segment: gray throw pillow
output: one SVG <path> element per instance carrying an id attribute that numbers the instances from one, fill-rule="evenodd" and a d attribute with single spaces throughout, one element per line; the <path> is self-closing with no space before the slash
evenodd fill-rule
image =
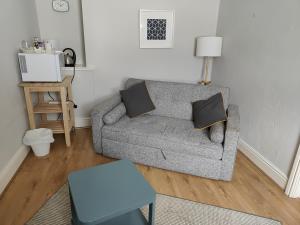
<path id="1" fill-rule="evenodd" d="M 227 120 L 227 118 L 223 102 L 223 98 L 221 93 L 219 93 L 215 95 L 206 100 L 200 100 L 192 103 L 193 113 L 193 117 L 194 127 L 197 128 L 202 129 L 207 128 L 218 122 L 225 121 Z"/>
<path id="2" fill-rule="evenodd" d="M 126 109 L 123 103 L 121 103 L 119 104 L 104 116 L 103 119 L 104 123 L 110 125 L 115 123 L 120 120 L 120 118 L 126 114 Z"/>
<path id="3" fill-rule="evenodd" d="M 121 97 L 126 109 L 126 113 L 130 118 L 138 116 L 151 111 L 155 109 L 155 107 L 151 99 L 146 86 L 145 81 L 142 82 L 137 84 L 136 84 L 125 90 L 120 91 Z"/>
<path id="4" fill-rule="evenodd" d="M 224 139 L 225 126 L 224 122 L 219 122 L 214 124 L 210 127 L 209 132 L 210 136 L 210 140 L 215 143 L 219 144 L 223 143 Z"/>

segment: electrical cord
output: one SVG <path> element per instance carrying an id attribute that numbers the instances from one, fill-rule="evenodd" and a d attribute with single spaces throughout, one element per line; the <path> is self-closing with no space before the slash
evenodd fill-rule
<path id="1" fill-rule="evenodd" d="M 62 115 L 62 113 L 59 113 L 57 117 L 57 120 L 59 120 Z"/>
<path id="2" fill-rule="evenodd" d="M 76 71 L 75 66 L 74 64 L 73 71 L 73 75 L 71 80 L 71 84 L 72 84 L 75 78 L 76 74 Z M 69 99 L 68 94 L 67 96 L 67 100 L 68 102 L 72 102 L 73 103 L 73 107 L 76 108 L 77 108 L 77 106 L 74 101 L 70 100 Z M 50 92 L 48 92 L 48 96 L 53 100 L 51 101 L 55 101 L 55 100 L 52 96 Z M 61 118 L 62 114 L 63 113 L 59 113 L 57 117 L 57 121 L 58 120 Z"/>
<path id="3" fill-rule="evenodd" d="M 72 62 L 73 69 L 73 75 L 71 80 L 71 84 L 72 84 L 75 78 L 76 74 L 76 55 L 74 50 L 70 48 L 65 48 L 63 51 L 66 57 L 67 54 L 69 57 L 69 53 L 66 52 L 68 51 L 72 51 L 73 55 L 72 53 L 73 63 Z M 70 100 L 68 94 L 67 92 L 66 101 L 72 102 L 73 103 L 73 107 L 76 108 L 77 108 L 77 106 L 74 101 Z M 66 64 L 67 61 L 65 61 Z M 66 58 L 64 59 L 66 60 Z"/>
<path id="4" fill-rule="evenodd" d="M 75 78 L 76 74 L 75 64 L 74 63 L 73 71 L 73 75 L 71 81 L 72 84 Z"/>
<path id="5" fill-rule="evenodd" d="M 75 78 L 76 74 L 75 64 L 76 62 L 76 57 L 75 60 L 73 68 L 73 75 L 71 80 L 71 84 L 72 84 Z M 67 101 L 68 101 L 73 103 L 73 107 L 76 108 L 78 107 L 74 101 L 69 99 L 68 92 L 67 94 Z"/>
<path id="6" fill-rule="evenodd" d="M 75 78 L 76 74 L 76 56 L 75 54 L 74 60 L 73 71 L 73 75 L 71 80 L 71 84 L 72 84 Z M 73 107 L 76 108 L 77 108 L 77 106 L 74 101 L 70 100 L 69 101 L 69 97 L 67 93 L 67 101 L 72 102 L 73 103 Z"/>
<path id="7" fill-rule="evenodd" d="M 55 101 L 55 100 L 51 94 L 52 93 L 48 92 L 48 96 L 53 100 L 51 101 Z M 59 113 L 57 117 L 57 120 L 59 120 L 62 115 L 62 113 Z"/>
<path id="8" fill-rule="evenodd" d="M 73 107 L 76 108 L 78 107 L 74 101 L 70 100 L 67 98 L 68 103 L 69 102 L 72 102 L 73 103 Z"/>
<path id="9" fill-rule="evenodd" d="M 53 100 L 51 101 L 55 101 L 55 100 L 50 93 L 51 92 L 48 92 L 48 96 Z"/>

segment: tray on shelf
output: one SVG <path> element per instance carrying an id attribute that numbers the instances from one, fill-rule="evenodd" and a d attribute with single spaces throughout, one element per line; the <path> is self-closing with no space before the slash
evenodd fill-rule
<path id="1" fill-rule="evenodd" d="M 42 114 L 53 113 L 63 113 L 61 104 L 56 104 L 42 103 L 38 103 L 40 104 L 36 104 L 33 109 L 33 112 L 37 114 L 38 113 Z M 73 107 L 73 103 L 72 102 L 68 102 L 67 104 L 68 106 L 68 110 L 70 110 L 70 107 Z"/>
<path id="2" fill-rule="evenodd" d="M 64 133 L 64 127 L 63 120 L 48 120 L 46 121 L 41 121 L 39 125 L 40 128 L 45 128 L 52 129 L 53 133 L 57 133 L 56 134 L 60 133 Z M 73 127 L 69 127 L 69 132 L 72 128 Z"/>

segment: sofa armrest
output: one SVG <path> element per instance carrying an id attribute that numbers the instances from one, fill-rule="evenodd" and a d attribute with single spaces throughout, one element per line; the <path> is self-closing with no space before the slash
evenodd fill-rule
<path id="1" fill-rule="evenodd" d="M 227 112 L 228 113 L 228 117 L 226 125 L 225 135 L 224 146 L 224 150 L 222 159 L 223 163 L 223 166 L 221 170 L 221 179 L 226 180 L 231 180 L 236 158 L 238 140 L 239 138 L 240 120 L 239 109 L 237 105 L 229 105 Z"/>
<path id="2" fill-rule="evenodd" d="M 97 153 L 102 153 L 102 128 L 104 124 L 103 120 L 103 116 L 113 109 L 114 107 L 118 105 L 121 101 L 120 95 L 115 95 L 103 101 L 94 108 L 91 113 L 92 132 L 93 136 L 93 141 L 94 147 Z"/>
<path id="3" fill-rule="evenodd" d="M 105 124 L 110 125 L 114 124 L 118 121 L 125 115 L 126 115 L 126 110 L 125 106 L 123 102 L 121 102 L 110 111 L 103 117 L 103 120 Z"/>

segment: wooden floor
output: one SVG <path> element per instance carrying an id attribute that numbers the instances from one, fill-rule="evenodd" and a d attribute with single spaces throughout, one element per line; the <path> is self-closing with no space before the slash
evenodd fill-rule
<path id="1" fill-rule="evenodd" d="M 216 181 L 177 173 L 139 165 L 138 168 L 155 189 L 159 193 L 175 196 L 186 199 L 228 208 L 272 218 L 282 221 L 283 224 L 296 225 L 300 225 L 300 199 L 294 200 L 290 199 L 284 195 L 282 190 L 253 164 L 243 155 L 239 152 L 237 159 L 233 181 L 229 182 Z M 72 147 L 66 149 L 63 137 L 60 135 L 56 136 L 56 140 L 52 147 L 51 152 L 48 158 L 40 159 L 34 157 L 32 153 L 29 154 L 12 181 L 0 198 L 0 225 L 20 225 L 25 223 L 66 181 L 68 173 L 71 171 L 103 163 L 111 162 L 111 160 L 96 154 L 92 151 L 91 133 L 90 129 L 78 129 L 72 138 Z"/>

